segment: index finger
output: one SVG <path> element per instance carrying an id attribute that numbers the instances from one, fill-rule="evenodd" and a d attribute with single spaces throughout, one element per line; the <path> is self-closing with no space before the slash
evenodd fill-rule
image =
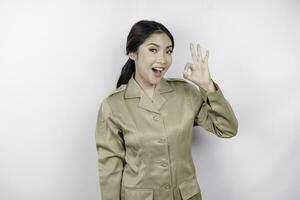
<path id="1" fill-rule="evenodd" d="M 196 63 L 197 61 L 197 56 L 196 51 L 194 47 L 194 44 L 192 43 L 190 43 L 190 49 L 192 57 L 193 62 Z"/>

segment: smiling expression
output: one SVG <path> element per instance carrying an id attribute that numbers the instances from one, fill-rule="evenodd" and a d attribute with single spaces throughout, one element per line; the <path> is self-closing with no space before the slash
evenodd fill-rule
<path id="1" fill-rule="evenodd" d="M 129 53 L 130 58 L 135 61 L 136 70 L 134 78 L 141 84 L 143 88 L 148 88 L 146 89 L 153 88 L 158 83 L 167 71 L 172 63 L 172 50 L 173 52 L 172 42 L 166 33 L 152 33 L 144 42 L 144 43 L 139 46 L 138 50 L 134 53 Z"/>

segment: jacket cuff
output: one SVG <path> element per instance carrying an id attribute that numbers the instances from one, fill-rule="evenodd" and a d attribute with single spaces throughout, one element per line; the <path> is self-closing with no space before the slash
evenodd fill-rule
<path id="1" fill-rule="evenodd" d="M 204 102 L 209 104 L 210 105 L 209 101 L 216 101 L 214 100 L 221 98 L 219 97 L 224 98 L 223 94 L 218 84 L 213 80 L 213 83 L 215 87 L 216 91 L 212 92 L 209 92 L 204 89 L 201 87 L 199 87 L 199 89 L 200 93 L 203 98 Z"/>

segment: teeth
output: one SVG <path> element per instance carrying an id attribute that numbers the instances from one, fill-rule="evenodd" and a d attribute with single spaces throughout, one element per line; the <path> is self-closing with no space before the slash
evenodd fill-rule
<path id="1" fill-rule="evenodd" d="M 157 67 L 153 68 L 160 71 L 163 71 L 163 68 Z"/>

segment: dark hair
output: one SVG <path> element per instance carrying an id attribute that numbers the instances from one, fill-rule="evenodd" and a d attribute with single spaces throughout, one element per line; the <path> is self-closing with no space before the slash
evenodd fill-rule
<path id="1" fill-rule="evenodd" d="M 159 23 L 155 21 L 145 20 L 141 20 L 134 24 L 131 29 L 127 37 L 126 48 L 126 55 L 127 55 L 131 52 L 137 52 L 139 46 L 153 33 L 164 33 L 168 35 L 172 42 L 172 49 L 174 49 L 174 40 L 172 35 L 166 27 L 160 23 Z M 125 64 L 122 69 L 120 76 L 118 80 L 116 88 L 123 84 L 127 84 L 132 75 L 135 71 L 135 65 L 134 61 L 129 58 Z"/>

